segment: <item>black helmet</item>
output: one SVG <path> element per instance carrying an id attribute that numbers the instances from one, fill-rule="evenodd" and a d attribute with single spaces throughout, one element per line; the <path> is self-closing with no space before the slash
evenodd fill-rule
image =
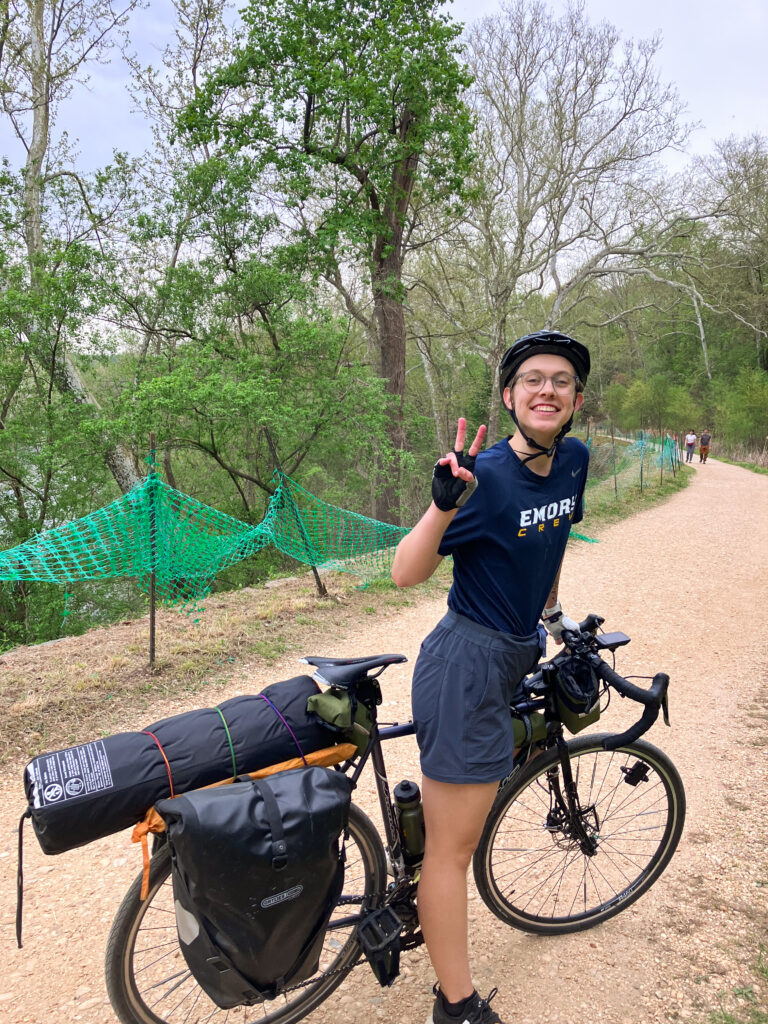
<path id="1" fill-rule="evenodd" d="M 504 353 L 499 368 L 499 385 L 502 396 L 509 381 L 523 362 L 531 356 L 538 353 L 559 355 L 571 362 L 583 387 L 586 383 L 590 370 L 590 356 L 586 347 L 574 339 L 561 333 L 542 330 L 520 338 Z"/>

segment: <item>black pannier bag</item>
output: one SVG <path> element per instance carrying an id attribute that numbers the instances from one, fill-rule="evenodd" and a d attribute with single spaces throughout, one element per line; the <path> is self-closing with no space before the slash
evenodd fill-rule
<path id="1" fill-rule="evenodd" d="M 44 853 L 58 854 L 135 825 L 158 800 L 263 768 L 338 743 L 338 732 L 307 710 L 307 699 L 319 692 L 319 687 L 308 675 L 268 685 L 260 694 L 235 697 L 211 708 L 188 712 L 156 722 L 140 732 L 121 733 L 78 746 L 37 756 L 25 768 L 24 785 L 34 829 Z"/>
<path id="2" fill-rule="evenodd" d="M 264 779 L 240 779 L 231 786 L 199 791 L 156 804 L 165 821 L 171 856 L 173 886 L 179 944 L 191 972 L 210 998 L 223 1009 L 276 997 L 286 986 L 308 979 L 317 970 L 327 925 L 343 886 L 343 846 L 339 839 L 348 822 L 351 784 L 344 774 L 318 766 L 281 772 Z"/>

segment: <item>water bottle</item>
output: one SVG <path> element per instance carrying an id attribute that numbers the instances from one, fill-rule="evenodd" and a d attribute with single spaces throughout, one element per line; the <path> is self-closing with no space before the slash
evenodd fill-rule
<path id="1" fill-rule="evenodd" d="M 419 787 L 416 783 L 404 779 L 395 787 L 394 794 L 404 860 L 407 865 L 415 865 L 421 862 L 424 854 L 425 832 L 423 809 Z"/>

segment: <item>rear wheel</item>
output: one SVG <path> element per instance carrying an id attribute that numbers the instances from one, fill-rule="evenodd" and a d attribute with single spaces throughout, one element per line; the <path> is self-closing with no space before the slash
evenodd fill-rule
<path id="1" fill-rule="evenodd" d="M 581 835 L 564 807 L 562 772 L 556 747 L 536 758 L 502 788 L 490 813 L 474 858 L 474 874 L 479 893 L 489 908 L 504 922 L 523 930 L 541 934 L 568 933 L 590 928 L 625 909 L 652 886 L 668 864 L 678 844 L 685 819 L 685 794 L 681 778 L 667 755 L 642 739 L 614 751 L 603 750 L 602 742 L 609 734 L 593 734 L 568 741 L 569 759 L 578 794 Z"/>
<path id="2" fill-rule="evenodd" d="M 356 931 L 362 908 L 381 902 L 387 879 L 383 846 L 373 823 L 358 807 L 351 805 L 343 891 L 328 927 L 317 973 L 292 992 L 254 1006 L 222 1010 L 211 1001 L 192 976 L 178 944 L 172 888 L 170 850 L 165 844 L 151 860 L 149 894 L 147 901 L 140 900 L 141 875 L 134 881 L 119 909 L 111 930 L 106 953 L 106 985 L 115 1012 L 123 1024 L 256 1024 L 294 1024 L 316 1008 L 339 985 L 361 954 Z"/>

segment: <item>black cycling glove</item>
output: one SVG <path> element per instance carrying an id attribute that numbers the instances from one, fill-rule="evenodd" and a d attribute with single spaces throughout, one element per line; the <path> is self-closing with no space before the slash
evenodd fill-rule
<path id="1" fill-rule="evenodd" d="M 437 507 L 443 511 L 450 511 L 465 504 L 478 485 L 476 478 L 468 482 L 457 476 L 453 475 L 450 464 L 441 465 L 438 461 L 434 468 L 432 482 L 432 498 Z M 463 452 L 454 450 L 459 466 L 465 468 L 474 473 L 476 456 L 465 455 Z"/>

